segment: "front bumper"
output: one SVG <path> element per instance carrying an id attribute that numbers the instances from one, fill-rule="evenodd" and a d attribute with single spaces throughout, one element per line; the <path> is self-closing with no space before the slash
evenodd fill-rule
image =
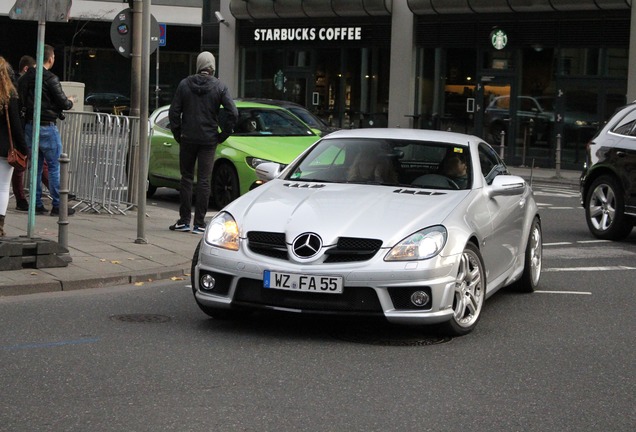
<path id="1" fill-rule="evenodd" d="M 255 254 L 248 251 L 230 251 L 207 245 L 203 241 L 193 277 L 195 281 L 194 291 L 197 302 L 206 307 L 225 309 L 231 308 L 275 310 L 296 313 L 349 316 L 361 315 L 384 316 L 389 322 L 412 325 L 437 323 L 449 320 L 453 316 L 452 305 L 460 256 L 436 257 L 429 260 L 408 262 L 387 262 L 383 260 L 386 250 L 381 250 L 371 259 L 364 262 L 329 264 L 302 264 Z M 263 274 L 264 270 L 313 275 L 343 276 L 344 288 L 342 294 L 331 294 L 282 290 L 263 287 Z M 411 301 L 412 293 L 423 290 L 429 297 L 428 303 L 418 307 Z M 211 274 L 216 282 L 213 289 L 205 290 L 200 287 L 201 276 Z"/>

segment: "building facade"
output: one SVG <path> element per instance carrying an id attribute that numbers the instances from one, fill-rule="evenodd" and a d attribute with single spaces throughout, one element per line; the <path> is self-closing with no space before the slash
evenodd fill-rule
<path id="1" fill-rule="evenodd" d="M 555 166 L 557 154 L 563 168 L 579 168 L 583 160 L 586 142 L 617 107 L 636 97 L 636 43 L 631 44 L 634 22 L 631 0 L 182 0 L 151 0 L 151 13 L 167 30 L 166 43 L 150 56 L 151 109 L 169 102 L 180 79 L 193 72 L 196 56 L 201 49 L 212 51 L 217 57 L 217 73 L 236 96 L 284 99 L 301 103 L 336 127 L 392 127 L 446 129 L 475 134 L 496 145 L 503 144 L 506 161 L 518 165 Z M 68 23 L 46 23 L 46 42 L 55 47 L 57 60 L 53 71 L 64 81 L 85 83 L 85 94 L 106 93 L 131 94 L 131 60 L 117 53 L 109 37 L 114 17 L 137 0 L 74 0 Z M 16 66 L 22 54 L 36 55 L 37 22 L 10 20 L 8 14 L 15 0 L 0 0 L 0 54 Z"/>
<path id="2" fill-rule="evenodd" d="M 84 83 L 84 95 L 111 93 L 129 97 L 131 92 L 131 58 L 120 55 L 115 49 L 110 37 L 112 24 L 118 14 L 131 6 L 132 2 L 117 0 L 73 0 L 68 22 L 46 22 L 44 42 L 55 47 L 56 60 L 52 71 L 63 81 Z M 170 102 L 174 90 L 181 79 L 191 73 L 201 45 L 202 0 L 152 0 L 151 13 L 157 22 L 165 25 L 166 31 L 165 38 L 166 44 L 153 53 L 150 60 L 151 109 Z M 0 0 L 0 53 L 17 69 L 21 55 L 36 57 L 38 37 L 38 23 L 34 21 L 13 20 L 8 17 L 15 0 Z"/>
<path id="3" fill-rule="evenodd" d="M 219 26 L 220 57 L 223 61 L 219 74 L 232 82 L 237 95 L 293 100 L 306 106 L 337 127 L 408 127 L 452 130 L 475 134 L 496 145 L 504 144 L 505 159 L 514 164 L 555 166 L 557 153 L 562 167 L 579 168 L 584 158 L 585 145 L 596 130 L 627 99 L 630 56 L 631 1 L 622 0 L 331 0 L 220 0 L 219 11 L 223 19 Z M 210 21 L 220 21 L 211 15 Z"/>

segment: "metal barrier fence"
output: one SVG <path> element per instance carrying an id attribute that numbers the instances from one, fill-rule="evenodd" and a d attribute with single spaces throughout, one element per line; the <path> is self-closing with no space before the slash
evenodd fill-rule
<path id="1" fill-rule="evenodd" d="M 125 214 L 136 202 L 139 169 L 129 169 L 139 166 L 137 156 L 139 152 L 139 118 L 90 112 L 65 112 L 66 120 L 58 122 L 63 146 L 63 152 L 69 155 L 69 191 L 74 194 L 79 202 L 73 206 L 76 210 Z"/>

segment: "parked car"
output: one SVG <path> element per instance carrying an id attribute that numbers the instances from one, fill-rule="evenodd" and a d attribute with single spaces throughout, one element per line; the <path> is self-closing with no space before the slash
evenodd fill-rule
<path id="1" fill-rule="evenodd" d="M 239 117 L 235 132 L 228 140 L 217 146 L 211 184 L 213 205 L 219 209 L 260 184 L 262 182 L 256 178 L 255 169 L 262 162 L 277 162 L 284 166 L 312 144 L 319 139 L 319 135 L 287 110 L 279 107 L 251 102 L 236 101 Z M 147 196 L 151 197 L 158 187 L 170 187 L 178 190 L 180 181 L 179 158 L 179 147 L 170 130 L 168 114 L 169 106 L 164 106 L 154 111 L 150 117 L 151 129 Z"/>
<path id="2" fill-rule="evenodd" d="M 282 107 L 290 111 L 309 126 L 320 131 L 320 135 L 323 136 L 339 129 L 329 125 L 322 119 L 302 105 L 290 101 L 261 98 L 241 98 L 236 100 L 242 100 L 248 102 L 255 102 L 278 106 Z"/>
<path id="3" fill-rule="evenodd" d="M 84 104 L 92 106 L 94 112 L 98 112 L 110 114 L 128 114 L 130 110 L 130 106 L 131 102 L 129 97 L 118 93 L 93 93 L 86 96 Z"/>
<path id="4" fill-rule="evenodd" d="M 228 205 L 211 220 L 193 256 L 191 278 L 195 301 L 204 313 L 216 318 L 227 318 L 253 310 L 384 317 L 390 322 L 409 325 L 438 324 L 450 335 L 463 335 L 474 329 L 482 314 L 485 299 L 501 288 L 512 285 L 527 293 L 538 287 L 542 265 L 542 235 L 540 218 L 531 188 L 521 177 L 511 175 L 495 151 L 478 137 L 423 129 L 377 129 L 340 130 L 322 138 L 283 170 L 275 163 L 260 164 L 256 173 L 268 182 Z M 440 172 L 446 158 L 460 158 L 466 165 L 467 182 L 463 188 Z"/>
<path id="5" fill-rule="evenodd" d="M 524 128 L 532 119 L 532 138 L 546 142 L 550 140 L 556 119 L 555 106 L 555 97 L 551 96 L 518 96 L 517 121 Z M 597 113 L 587 112 L 578 107 L 566 107 L 563 121 L 565 138 L 586 142 L 598 128 Z M 502 131 L 508 132 L 508 126 L 510 119 L 510 96 L 506 95 L 494 98 L 484 112 L 486 125 L 493 140 L 499 142 Z"/>
<path id="6" fill-rule="evenodd" d="M 636 101 L 619 109 L 593 138 L 587 147 L 586 162 L 581 177 L 580 187 L 582 204 L 585 209 L 586 220 L 590 232 L 596 237 L 602 239 L 619 240 L 628 236 L 636 223 Z"/>

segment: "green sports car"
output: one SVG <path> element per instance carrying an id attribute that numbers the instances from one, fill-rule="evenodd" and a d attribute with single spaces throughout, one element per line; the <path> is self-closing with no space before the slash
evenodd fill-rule
<path id="1" fill-rule="evenodd" d="M 275 162 L 285 166 L 304 150 L 319 139 L 319 131 L 312 129 L 284 108 L 259 103 L 236 101 L 239 117 L 233 135 L 217 146 L 211 182 L 212 202 L 215 208 L 220 209 L 261 183 L 256 177 L 255 167 L 264 162 Z M 179 162 L 179 146 L 170 132 L 168 114 L 169 106 L 164 106 L 154 111 L 150 117 L 151 129 L 151 140 L 149 160 L 147 197 L 151 197 L 159 187 L 179 188 L 180 177 Z"/>

